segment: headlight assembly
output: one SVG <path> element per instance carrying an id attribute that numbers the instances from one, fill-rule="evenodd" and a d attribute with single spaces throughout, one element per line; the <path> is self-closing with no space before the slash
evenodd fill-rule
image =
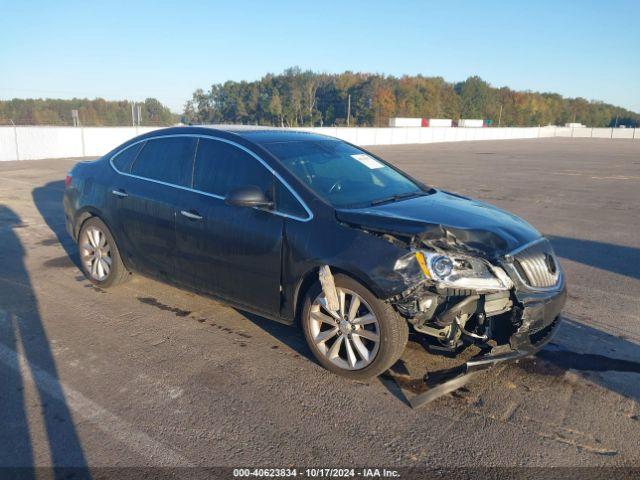
<path id="1" fill-rule="evenodd" d="M 448 288 L 470 289 L 479 291 L 488 290 L 492 291 L 499 290 L 507 290 L 512 288 L 513 284 L 507 274 L 501 269 L 480 258 L 461 254 L 445 254 L 427 251 L 419 251 L 415 254 L 419 265 L 424 275 L 433 280 L 437 286 Z"/>

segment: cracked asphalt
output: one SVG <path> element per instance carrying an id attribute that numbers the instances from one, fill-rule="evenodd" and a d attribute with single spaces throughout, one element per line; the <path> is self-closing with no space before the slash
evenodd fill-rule
<path id="1" fill-rule="evenodd" d="M 394 381 L 392 376 L 362 384 L 336 377 L 313 363 L 299 331 L 228 307 L 220 303 L 138 276 L 116 290 L 104 291 L 87 282 L 76 265 L 75 245 L 65 232 L 61 202 L 64 176 L 75 160 L 0 162 L 0 466 L 336 466 L 429 466 L 640 466 L 640 142 L 623 140 L 541 139 L 374 147 L 374 151 L 429 184 L 493 203 L 525 218 L 551 239 L 567 273 L 570 292 L 563 324 L 554 342 L 536 356 L 477 375 L 466 387 L 413 411 L 407 404 L 416 382 Z M 417 342 L 411 342 L 402 360 L 403 379 L 416 379 L 432 359 Z"/>

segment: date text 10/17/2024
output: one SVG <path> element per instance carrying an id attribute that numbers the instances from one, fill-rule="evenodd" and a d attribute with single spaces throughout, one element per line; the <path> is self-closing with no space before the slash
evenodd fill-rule
<path id="1" fill-rule="evenodd" d="M 237 468 L 233 470 L 233 478 L 253 477 L 260 478 L 296 477 L 309 478 L 400 478 L 400 473 L 396 470 L 392 469 L 368 468 L 357 469 L 349 468 L 306 468 L 302 469 L 292 468 Z"/>

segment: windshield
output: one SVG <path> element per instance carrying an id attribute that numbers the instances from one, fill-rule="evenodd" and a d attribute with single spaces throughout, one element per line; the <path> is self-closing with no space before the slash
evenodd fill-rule
<path id="1" fill-rule="evenodd" d="M 299 179 L 305 183 L 318 195 L 336 208 L 368 206 L 380 203 L 395 201 L 401 198 L 424 194 L 421 187 L 400 173 L 361 150 L 341 141 L 328 139 L 268 143 L 261 145 L 277 158 Z"/>

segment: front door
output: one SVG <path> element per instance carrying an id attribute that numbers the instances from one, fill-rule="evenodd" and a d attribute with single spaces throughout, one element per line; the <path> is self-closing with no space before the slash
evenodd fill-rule
<path id="1" fill-rule="evenodd" d="M 283 218 L 270 212 L 253 208 L 228 206 L 223 200 L 230 190 L 239 186 L 256 185 L 270 196 L 273 186 L 273 175 L 259 161 L 246 151 L 235 145 L 219 140 L 201 138 L 198 145 L 193 172 L 193 191 L 183 193 L 176 217 L 176 275 L 178 279 L 198 290 L 210 293 L 271 315 L 278 315 L 280 307 L 280 288 Z"/>

